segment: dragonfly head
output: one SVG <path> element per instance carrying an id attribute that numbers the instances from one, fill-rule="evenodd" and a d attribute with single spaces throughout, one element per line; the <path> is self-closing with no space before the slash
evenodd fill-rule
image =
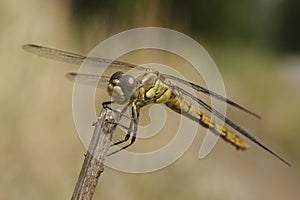
<path id="1" fill-rule="evenodd" d="M 109 94 L 115 102 L 122 104 L 125 103 L 130 100 L 133 94 L 136 90 L 138 85 L 136 80 L 133 76 L 128 74 L 124 74 L 123 72 L 118 71 L 112 75 L 109 81 L 107 88 L 107 90 Z"/>

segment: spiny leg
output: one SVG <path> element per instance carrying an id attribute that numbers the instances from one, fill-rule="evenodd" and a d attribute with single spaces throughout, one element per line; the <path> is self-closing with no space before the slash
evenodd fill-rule
<path id="1" fill-rule="evenodd" d="M 116 113 L 117 113 L 122 117 L 124 117 L 130 120 L 131 120 L 131 118 L 125 114 L 124 114 L 127 109 L 128 109 L 129 105 L 130 104 L 126 104 L 126 105 L 122 110 L 122 111 L 117 110 L 112 108 L 109 106 L 107 105 L 110 105 L 114 103 L 113 101 L 106 101 L 108 102 L 103 102 L 102 104 L 103 108 L 108 109 Z"/>
<path id="2" fill-rule="evenodd" d="M 109 109 L 120 114 L 121 117 L 125 117 L 130 119 L 131 121 L 130 120 L 130 125 L 131 126 L 127 127 L 117 122 L 113 122 L 113 124 L 115 124 L 127 130 L 127 134 L 126 134 L 124 139 L 120 141 L 116 142 L 110 145 L 113 146 L 126 142 L 129 139 L 131 134 L 129 133 L 133 132 L 132 130 L 133 120 L 124 114 L 128 108 L 129 106 L 129 104 L 126 104 L 122 110 L 123 111 L 116 110 L 112 108 L 109 106 L 107 105 L 110 105 L 115 102 L 111 101 L 106 101 L 108 102 L 103 102 L 102 105 L 105 109 Z"/>
<path id="3" fill-rule="evenodd" d="M 124 139 L 124 140 L 117 142 L 116 143 L 120 144 L 125 142 L 128 141 L 132 133 L 132 137 L 130 143 L 115 151 L 108 154 L 107 156 L 113 155 L 114 154 L 129 147 L 130 146 L 135 142 L 138 128 L 137 122 L 138 124 L 139 110 L 134 103 L 131 107 L 132 119 L 130 123 L 130 126 L 126 135 Z M 132 124 L 133 126 L 133 131 L 132 128 Z M 112 145 L 116 145 L 115 143 Z"/>
<path id="4" fill-rule="evenodd" d="M 132 131 L 133 133 L 132 127 L 133 123 L 133 119 L 130 123 L 129 128 L 126 127 L 122 125 L 121 126 L 122 127 L 126 129 L 127 129 L 127 134 L 126 132 L 125 138 L 119 141 L 113 143 L 113 145 L 112 143 L 110 147 L 123 143 L 129 140 L 131 133 Z M 120 124 L 116 124 L 118 125 L 120 126 Z"/>
<path id="5" fill-rule="evenodd" d="M 111 101 L 105 101 L 107 102 L 102 102 L 102 107 L 105 109 L 107 109 L 117 113 L 120 113 L 120 111 L 115 110 L 109 107 L 109 105 L 110 105 L 115 102 Z M 95 126 L 97 124 L 97 120 L 96 122 L 94 122 L 93 121 L 92 126 Z"/>

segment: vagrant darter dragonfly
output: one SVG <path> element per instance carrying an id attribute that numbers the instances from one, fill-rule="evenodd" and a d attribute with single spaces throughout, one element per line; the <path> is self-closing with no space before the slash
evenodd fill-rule
<path id="1" fill-rule="evenodd" d="M 133 69 L 141 71 L 137 77 L 118 71 L 114 73 L 111 77 L 104 76 L 100 77 L 93 74 L 81 74 L 72 72 L 67 74 L 68 77 L 83 77 L 97 79 L 108 83 L 107 90 L 113 101 L 104 102 L 103 107 L 110 108 L 110 104 L 114 103 L 124 105 L 121 115 L 129 108 L 131 114 L 129 127 L 119 124 L 117 124 L 127 129 L 127 133 L 122 140 L 114 143 L 113 145 L 126 144 L 115 152 L 110 153 L 110 155 L 127 148 L 135 142 L 137 134 L 140 109 L 149 104 L 164 104 L 171 109 L 176 112 L 183 115 L 204 127 L 209 129 L 224 140 L 238 149 L 245 150 L 250 146 L 234 133 L 214 121 L 207 115 L 195 106 L 195 104 L 199 105 L 203 108 L 222 120 L 229 126 L 274 156 L 286 164 L 290 166 L 288 162 L 260 142 L 253 136 L 209 105 L 202 100 L 175 84 L 175 82 L 186 85 L 196 91 L 213 97 L 258 118 L 261 118 L 257 114 L 218 94 L 194 83 L 181 79 L 172 75 L 162 73 L 148 68 L 119 61 L 114 61 L 107 59 L 95 57 L 88 57 L 68 52 L 50 48 L 32 44 L 27 44 L 23 46 L 25 50 L 40 56 L 64 62 L 76 64 L 80 64 L 84 61 L 99 65 L 104 63 L 116 66 L 125 69 Z"/>

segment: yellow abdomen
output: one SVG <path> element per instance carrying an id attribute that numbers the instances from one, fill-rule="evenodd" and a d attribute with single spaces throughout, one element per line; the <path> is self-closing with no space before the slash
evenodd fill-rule
<path id="1" fill-rule="evenodd" d="M 228 130 L 222 126 L 216 123 L 209 117 L 199 110 L 189 101 L 182 95 L 172 95 L 172 96 L 166 104 L 168 107 L 177 112 L 184 115 L 189 118 L 203 126 L 203 127 L 208 128 L 213 132 L 218 135 L 220 135 L 222 139 L 229 143 L 233 145 L 238 149 L 244 150 L 248 148 L 249 146 L 248 144 L 244 142 L 241 138 Z"/>

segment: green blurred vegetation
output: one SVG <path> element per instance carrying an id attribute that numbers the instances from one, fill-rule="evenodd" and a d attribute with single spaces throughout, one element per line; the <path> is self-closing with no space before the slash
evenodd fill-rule
<path id="1" fill-rule="evenodd" d="M 300 28 L 298 16 L 300 9 L 300 1 L 294 0 L 203 1 L 155 0 L 151 1 L 91 0 L 87 1 L 79 0 L 47 0 L 43 1 L 31 0 L 24 2 L 13 0 L 2 0 L 0 4 L 0 65 L 1 118 L 0 123 L 0 199 L 70 199 L 81 166 L 85 149 L 77 136 L 72 117 L 72 84 L 65 79 L 64 74 L 77 68 L 71 65 L 36 57 L 23 51 L 20 47 L 26 43 L 35 43 L 70 51 L 86 54 L 101 41 L 115 34 L 132 28 L 148 26 L 160 26 L 177 30 L 192 37 L 206 48 L 218 66 L 224 79 L 228 97 L 261 114 L 261 122 L 232 109 L 229 110 L 229 115 L 267 145 L 292 163 L 292 167 L 288 168 L 253 144 L 248 152 L 237 152 L 227 144 L 221 141 L 207 158 L 198 161 L 197 154 L 203 138 L 203 128 L 199 132 L 199 136 L 185 155 L 172 165 L 160 171 L 141 175 L 126 174 L 107 168 L 99 184 L 95 199 L 205 199 L 299 199 L 300 167 L 299 153 L 300 149 L 299 123 L 300 113 L 299 105 L 300 69 Z"/>
<path id="2" fill-rule="evenodd" d="M 108 26 L 114 27 L 114 24 L 120 24 L 132 28 L 138 26 L 160 25 L 166 27 L 186 32 L 194 36 L 215 44 L 227 44 L 252 45 L 262 48 L 269 48 L 286 52 L 300 51 L 300 40 L 298 36 L 300 35 L 300 23 L 298 19 L 298 15 L 300 7 L 300 2 L 296 0 L 290 0 L 282 1 L 278 0 L 272 1 L 252 0 L 244 1 L 232 0 L 228 1 L 216 0 L 212 0 L 208 2 L 203 0 L 197 0 L 183 1 L 179 0 L 153 1 L 144 1 L 130 0 L 125 2 L 120 0 L 105 1 L 103 0 L 92 0 L 88 1 L 80 0 L 74 0 L 70 2 L 72 14 L 76 19 L 76 23 L 84 28 L 88 20 L 98 19 L 96 23 L 101 26 L 105 20 Z"/>

